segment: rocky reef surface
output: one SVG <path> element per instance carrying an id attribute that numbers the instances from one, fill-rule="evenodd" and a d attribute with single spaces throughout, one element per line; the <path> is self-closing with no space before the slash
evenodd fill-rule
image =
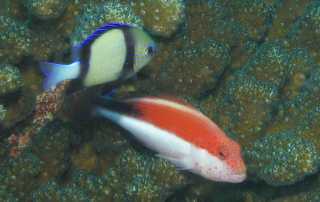
<path id="1" fill-rule="evenodd" d="M 316 0 L 170 0 L 56 0 L 2 0 L 0 9 L 0 201 L 138 201 L 199 202 L 203 201 L 258 202 L 320 202 L 320 126 L 320 2 Z M 158 43 L 159 51 L 153 61 L 134 78 L 122 84 L 114 96 L 120 98 L 150 95 L 172 95 L 182 98 L 191 103 L 217 123 L 232 138 L 241 144 L 249 176 L 243 184 L 229 184 L 210 182 L 186 172 L 177 170 L 173 165 L 157 156 L 131 139 L 125 131 L 105 120 L 94 120 L 79 122 L 63 110 L 64 106 L 69 106 L 72 101 L 64 93 L 64 83 L 53 92 L 45 93 L 41 90 L 42 76 L 38 68 L 38 61 L 70 62 L 72 46 L 84 40 L 88 34 L 103 24 L 114 21 L 128 23 L 143 27 Z"/>

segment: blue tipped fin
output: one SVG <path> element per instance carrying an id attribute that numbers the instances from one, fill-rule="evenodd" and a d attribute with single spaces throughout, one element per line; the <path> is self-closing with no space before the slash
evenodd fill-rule
<path id="1" fill-rule="evenodd" d="M 41 63 L 40 64 L 40 68 L 43 73 L 45 76 L 45 78 L 43 82 L 43 89 L 46 91 L 54 89 L 59 83 L 65 80 L 74 79 L 78 77 L 80 73 L 80 64 L 79 62 L 75 62 L 69 65 L 51 63 L 47 62 L 43 62 Z"/>
<path id="2" fill-rule="evenodd" d="M 133 27 L 133 25 L 131 25 L 123 23 L 116 22 L 112 22 L 104 25 L 95 30 L 91 35 L 87 37 L 88 38 L 84 40 L 81 45 L 82 47 L 87 45 L 89 44 L 103 34 L 108 31 L 112 29 L 123 28 Z"/>

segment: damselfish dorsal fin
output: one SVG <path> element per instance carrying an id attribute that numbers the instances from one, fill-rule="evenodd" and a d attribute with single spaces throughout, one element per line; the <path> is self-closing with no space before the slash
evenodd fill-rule
<path id="1" fill-rule="evenodd" d="M 116 22 L 112 22 L 107 24 L 106 24 L 98 28 L 82 42 L 81 47 L 86 46 L 91 43 L 100 36 L 106 32 L 113 29 L 122 28 L 126 28 L 133 27 L 133 25 L 131 25 L 123 23 Z"/>

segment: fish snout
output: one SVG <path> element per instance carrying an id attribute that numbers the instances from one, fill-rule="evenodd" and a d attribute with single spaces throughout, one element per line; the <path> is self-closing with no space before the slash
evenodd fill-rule
<path id="1" fill-rule="evenodd" d="M 245 164 L 243 160 L 241 158 L 237 163 L 234 172 L 235 170 L 235 173 L 239 175 L 244 175 L 242 174 L 246 175 L 247 169 Z"/>

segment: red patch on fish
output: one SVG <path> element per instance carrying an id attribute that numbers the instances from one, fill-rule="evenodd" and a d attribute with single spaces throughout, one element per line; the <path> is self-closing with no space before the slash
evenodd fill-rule
<path id="1" fill-rule="evenodd" d="M 197 146 L 206 150 L 210 153 L 223 159 L 228 155 L 227 163 L 236 170 L 239 170 L 239 173 L 245 171 L 245 166 L 242 160 L 236 157 L 240 152 L 240 146 L 235 142 L 227 137 L 223 131 L 212 121 L 193 107 L 182 100 L 174 99 L 164 99 L 152 97 L 145 97 L 147 98 L 133 99 L 134 106 L 140 113 L 138 118 L 170 132 L 183 139 Z"/>

